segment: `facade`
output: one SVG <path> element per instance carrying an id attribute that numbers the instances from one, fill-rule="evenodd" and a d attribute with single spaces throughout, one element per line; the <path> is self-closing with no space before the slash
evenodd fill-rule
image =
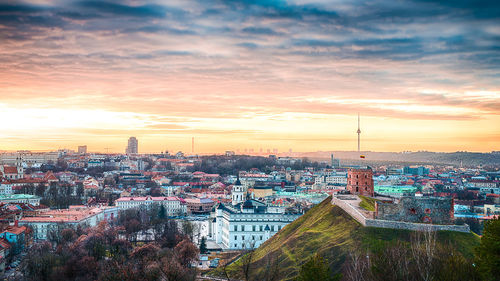
<path id="1" fill-rule="evenodd" d="M 19 152 L 8 153 L 4 153 L 0 154 L 0 164 L 14 165 L 18 166 L 23 163 L 29 166 L 36 165 L 46 164 L 50 162 L 56 162 L 60 154 L 57 152 L 38 153 L 27 151 L 17 151 Z"/>
<path id="2" fill-rule="evenodd" d="M 133 208 L 138 208 L 143 205 L 148 208 L 155 204 L 163 205 L 166 209 L 167 215 L 187 214 L 187 206 L 185 200 L 181 198 L 175 197 L 157 197 L 147 196 L 145 197 L 121 197 L 115 201 L 116 206 L 120 208 L 121 210 Z"/>
<path id="3" fill-rule="evenodd" d="M 407 175 L 417 175 L 421 176 L 428 175 L 430 171 L 428 168 L 422 166 L 418 167 L 413 167 L 405 166 L 403 169 L 403 173 Z"/>
<path id="4" fill-rule="evenodd" d="M 35 195 L 25 194 L 13 194 L 11 195 L 0 195 L 0 202 L 9 203 L 21 203 L 30 204 L 34 206 L 39 206 L 41 198 Z"/>
<path id="5" fill-rule="evenodd" d="M 27 228 L 24 226 L 18 226 L 16 221 L 16 225 L 12 226 L 10 226 L 2 232 L 0 234 L 0 238 L 2 238 L 8 241 L 8 242 L 11 246 L 11 253 L 13 254 L 17 254 L 21 252 L 24 248 L 26 243 L 27 235 Z"/>
<path id="6" fill-rule="evenodd" d="M 1 183 L 0 181 L 0 196 L 7 195 L 11 195 L 13 192 L 12 188 L 12 184 L 10 182 L 6 181 L 2 181 Z"/>
<path id="7" fill-rule="evenodd" d="M 405 196 L 394 202 L 376 202 L 376 211 L 375 215 L 377 219 L 421 223 L 444 224 L 452 224 L 454 216 L 454 202 L 452 198 L 442 197 L 425 197 Z"/>
<path id="8" fill-rule="evenodd" d="M 17 164 L 20 166 L 5 166 L 7 165 L 0 166 L 0 177 L 4 177 L 6 179 L 11 180 L 15 180 L 22 179 L 24 176 L 24 170 L 21 164 L 19 163 Z"/>
<path id="9" fill-rule="evenodd" d="M 87 146 L 85 145 L 81 146 L 78 146 L 78 154 L 86 154 L 87 152 Z"/>
<path id="10" fill-rule="evenodd" d="M 244 202 L 246 199 L 247 190 L 246 186 L 242 185 L 239 179 L 239 177 L 232 188 L 232 196 L 231 194 L 232 204 L 235 205 Z"/>
<path id="11" fill-rule="evenodd" d="M 210 213 L 210 212 L 215 204 L 216 203 L 212 200 L 208 198 L 188 198 L 190 199 L 185 199 L 186 204 L 188 213 L 194 214 L 199 213 Z"/>
<path id="12" fill-rule="evenodd" d="M 372 168 L 368 167 L 366 168 L 349 168 L 347 176 L 347 184 L 346 189 L 352 194 L 367 196 L 374 196 L 374 190 L 373 173 Z"/>
<path id="13" fill-rule="evenodd" d="M 138 152 L 138 140 L 134 137 L 130 137 L 128 141 L 128 144 L 126 150 L 126 154 L 137 154 Z"/>
<path id="14" fill-rule="evenodd" d="M 31 227 L 33 230 L 33 238 L 36 240 L 44 240 L 48 239 L 51 231 L 58 231 L 64 228 L 76 228 L 78 225 L 91 227 L 95 226 L 100 222 L 104 220 L 111 221 L 115 220 L 118 216 L 119 208 L 112 206 L 90 208 L 85 206 L 69 206 L 71 207 L 68 209 L 46 210 L 39 213 L 35 216 L 25 217 L 19 220 L 19 225 L 23 225 Z"/>
<path id="15" fill-rule="evenodd" d="M 224 249 L 230 249 L 235 250 L 256 248 L 288 224 L 302 215 L 301 213 L 287 213 L 282 210 L 279 213 L 277 209 L 268 208 L 265 203 L 260 202 L 256 200 L 249 199 L 234 206 L 219 204 L 211 215 L 212 220 L 209 227 L 209 236 Z"/>

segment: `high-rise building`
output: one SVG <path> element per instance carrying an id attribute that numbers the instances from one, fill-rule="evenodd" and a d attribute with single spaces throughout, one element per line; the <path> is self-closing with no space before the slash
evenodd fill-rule
<path id="1" fill-rule="evenodd" d="M 138 152 L 138 140 L 134 137 L 130 137 L 128 141 L 128 145 L 126 149 L 126 154 L 137 154 Z"/>
<path id="2" fill-rule="evenodd" d="M 87 152 L 87 146 L 85 145 L 81 146 L 78 146 L 78 154 L 86 154 Z"/>

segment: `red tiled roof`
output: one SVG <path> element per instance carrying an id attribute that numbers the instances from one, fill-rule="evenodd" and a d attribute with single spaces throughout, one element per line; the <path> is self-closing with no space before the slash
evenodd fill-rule
<path id="1" fill-rule="evenodd" d="M 17 227 L 15 226 L 9 226 L 8 228 L 3 231 L 4 232 L 14 233 L 14 234 L 18 235 L 26 231 L 27 228 L 24 226 Z"/>
<path id="2" fill-rule="evenodd" d="M 4 238 L 0 238 L 0 246 L 5 249 L 11 248 L 11 246 L 9 242 L 5 239 Z"/>
<path id="3" fill-rule="evenodd" d="M 4 173 L 7 174 L 17 174 L 18 172 L 18 171 L 17 167 L 8 166 L 4 166 Z"/>

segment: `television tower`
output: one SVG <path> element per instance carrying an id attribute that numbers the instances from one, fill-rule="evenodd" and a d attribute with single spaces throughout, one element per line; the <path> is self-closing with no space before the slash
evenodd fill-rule
<path id="1" fill-rule="evenodd" d="M 357 131 L 358 139 L 358 154 L 360 151 L 360 136 L 361 132 L 360 127 L 360 116 L 358 112 L 358 127 Z"/>

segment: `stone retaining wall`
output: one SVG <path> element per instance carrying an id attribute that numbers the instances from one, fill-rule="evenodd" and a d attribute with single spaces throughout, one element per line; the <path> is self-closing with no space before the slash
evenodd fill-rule
<path id="1" fill-rule="evenodd" d="M 372 227 L 376 227 L 396 229 L 404 229 L 420 231 L 428 230 L 437 231 L 445 230 L 450 231 L 465 232 L 467 233 L 471 231 L 468 225 L 444 225 L 428 224 L 405 222 L 397 221 L 393 221 L 373 219 L 365 219 L 365 226 Z"/>
<path id="2" fill-rule="evenodd" d="M 366 218 L 364 215 L 351 205 L 346 202 L 345 202 L 334 197 L 332 197 L 332 204 L 339 206 L 356 220 L 364 226 L 366 225 Z"/>
<path id="3" fill-rule="evenodd" d="M 354 207 L 348 203 L 344 201 L 334 197 L 332 197 L 331 203 L 340 207 L 356 220 L 364 226 L 371 227 L 375 227 L 397 229 L 404 229 L 420 231 L 427 230 L 437 231 L 444 230 L 449 231 L 466 232 L 466 233 L 470 232 L 470 228 L 467 224 L 461 225 L 444 225 L 428 224 L 416 223 L 397 221 L 381 220 L 377 219 L 368 219 L 360 212 Z"/>

